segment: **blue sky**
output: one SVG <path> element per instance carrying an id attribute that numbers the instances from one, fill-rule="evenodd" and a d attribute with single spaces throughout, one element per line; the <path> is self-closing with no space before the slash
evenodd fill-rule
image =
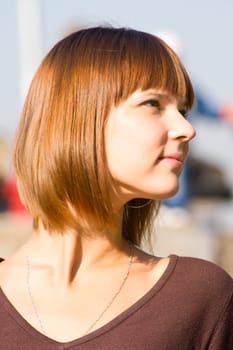
<path id="1" fill-rule="evenodd" d="M 227 101 L 233 101 L 233 70 L 232 66 L 233 58 L 233 47 L 232 43 L 233 31 L 233 0 L 197 0 L 193 1 L 183 0 L 146 0 L 142 1 L 130 0 L 119 0 L 115 1 L 105 0 L 37 0 L 40 6 L 39 17 L 41 28 L 41 57 L 38 57 L 38 62 L 49 49 L 67 30 L 80 24 L 104 24 L 108 23 L 119 26 L 126 26 L 150 32 L 157 32 L 163 30 L 172 31 L 177 34 L 182 41 L 184 48 L 184 62 L 193 79 L 202 87 L 204 92 L 218 104 Z M 19 53 L 20 43 L 18 39 L 17 0 L 0 0 L 0 36 L 1 44 L 0 67 L 0 133 L 12 137 L 19 119 L 21 107 L 20 99 L 19 64 Z M 18 0 L 18 3 L 24 2 L 27 0 Z"/>

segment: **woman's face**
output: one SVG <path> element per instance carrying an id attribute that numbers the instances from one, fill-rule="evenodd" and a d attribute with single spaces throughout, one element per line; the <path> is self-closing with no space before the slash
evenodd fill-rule
<path id="1" fill-rule="evenodd" d="M 195 130 L 182 114 L 183 106 L 175 99 L 165 92 L 150 89 L 145 91 L 138 90 L 117 106 L 112 108 L 107 121 L 105 131 L 105 143 L 107 160 L 109 169 L 114 181 L 116 190 L 122 203 L 134 198 L 149 198 L 162 200 L 171 196 L 177 192 L 179 185 L 179 176 L 181 172 L 188 153 L 188 143 L 195 135 Z"/>

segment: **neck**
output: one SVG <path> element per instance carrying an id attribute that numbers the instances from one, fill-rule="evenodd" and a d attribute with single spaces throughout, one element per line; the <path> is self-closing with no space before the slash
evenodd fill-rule
<path id="1" fill-rule="evenodd" d="M 122 261 L 129 257 L 130 251 L 128 243 L 122 238 L 120 225 L 116 226 L 115 229 L 112 229 L 111 234 L 107 231 L 102 231 L 93 233 L 89 236 L 80 234 L 76 232 L 66 232 L 62 234 L 48 232 L 40 225 L 38 230 L 33 233 L 32 237 L 26 246 L 27 254 L 29 257 L 32 265 L 46 269 L 52 274 L 55 283 L 69 285 L 76 281 L 81 274 L 98 266 L 110 266 L 120 259 Z"/>

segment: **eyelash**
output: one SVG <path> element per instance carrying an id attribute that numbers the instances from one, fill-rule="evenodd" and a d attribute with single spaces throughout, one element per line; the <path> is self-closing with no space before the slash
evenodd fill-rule
<path id="1" fill-rule="evenodd" d="M 159 100 L 155 99 L 149 99 L 142 103 L 142 105 L 147 106 L 158 109 L 158 110 L 162 110 L 160 109 L 162 108 L 160 103 Z M 181 110 L 179 110 L 179 113 L 182 114 L 185 119 L 186 119 L 190 116 L 189 115 L 185 109 Z"/>
<path id="2" fill-rule="evenodd" d="M 161 109 L 161 106 L 159 101 L 155 99 L 151 99 L 149 100 L 148 100 L 142 103 L 143 105 L 159 109 Z"/>

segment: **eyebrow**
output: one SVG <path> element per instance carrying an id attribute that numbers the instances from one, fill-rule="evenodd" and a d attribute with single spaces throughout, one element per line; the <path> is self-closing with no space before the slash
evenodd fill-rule
<path id="1" fill-rule="evenodd" d="M 152 90 L 148 91 L 142 91 L 144 97 L 152 97 L 163 98 L 167 100 L 168 101 L 176 101 L 177 99 L 176 97 L 172 95 L 165 91 L 153 90 L 155 91 Z"/>
<path id="2" fill-rule="evenodd" d="M 164 91 L 154 90 L 150 90 L 146 91 L 143 91 L 141 92 L 149 95 L 154 95 L 158 96 L 165 97 L 169 98 L 170 97 L 168 93 Z"/>

